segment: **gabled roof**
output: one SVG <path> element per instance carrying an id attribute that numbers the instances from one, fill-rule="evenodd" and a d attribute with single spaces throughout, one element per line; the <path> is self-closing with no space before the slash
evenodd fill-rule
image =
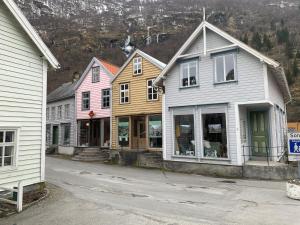
<path id="1" fill-rule="evenodd" d="M 104 60 L 93 57 L 93 58 L 87 67 L 84 72 L 81 76 L 75 87 L 75 90 L 79 87 L 85 78 L 92 67 L 95 63 L 102 67 L 111 78 L 111 80 L 112 80 L 119 69 L 120 68 Z"/>
<path id="2" fill-rule="evenodd" d="M 279 80 L 279 82 L 283 82 L 280 86 L 285 88 L 284 92 L 285 92 L 286 96 L 291 96 L 290 93 L 286 78 L 282 69 L 279 63 L 272 59 L 266 56 L 254 49 L 244 43 L 240 41 L 213 25 L 206 21 L 203 21 L 196 29 L 188 39 L 182 46 L 161 73 L 156 79 L 153 84 L 157 86 L 161 85 L 167 74 L 176 62 L 179 57 L 189 48 L 194 41 L 201 33 L 204 29 L 208 29 L 214 32 L 233 44 L 231 46 L 239 47 L 238 48 L 242 49 L 260 60 L 268 65 L 268 67 L 271 67 L 278 71 L 278 74 L 281 74 L 281 78 L 276 80 Z"/>
<path id="3" fill-rule="evenodd" d="M 74 97 L 75 95 L 75 90 L 76 82 L 68 82 L 63 84 L 59 87 L 50 93 L 47 97 L 47 103 L 55 102 L 58 101 Z"/>
<path id="4" fill-rule="evenodd" d="M 165 68 L 166 64 L 149 55 L 142 51 L 138 49 L 136 49 L 133 53 L 127 60 L 123 65 L 117 74 L 112 81 L 113 82 L 123 71 L 131 61 L 136 55 L 137 54 L 141 56 L 147 60 L 151 63 L 156 66 L 162 70 Z"/>
<path id="5" fill-rule="evenodd" d="M 3 1 L 6 6 L 18 22 L 23 29 L 39 50 L 44 56 L 52 67 L 56 69 L 58 69 L 60 66 L 57 60 L 53 55 L 45 44 L 40 37 L 36 31 L 31 25 L 18 7 L 13 0 L 0 0 Z"/>
<path id="6" fill-rule="evenodd" d="M 118 66 L 114 65 L 107 61 L 100 59 L 98 59 L 101 63 L 111 74 L 116 75 L 120 68 Z"/>

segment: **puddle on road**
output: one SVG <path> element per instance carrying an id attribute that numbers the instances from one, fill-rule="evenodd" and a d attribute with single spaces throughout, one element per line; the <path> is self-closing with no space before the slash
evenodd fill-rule
<path id="1" fill-rule="evenodd" d="M 86 171 L 82 171 L 81 170 L 80 175 L 84 175 L 91 174 L 91 172 Z"/>
<path id="2" fill-rule="evenodd" d="M 236 182 L 237 181 L 229 180 L 224 180 L 220 181 L 217 181 L 221 183 L 235 184 Z"/>
<path id="3" fill-rule="evenodd" d="M 132 193 L 131 196 L 134 197 L 144 198 L 148 198 L 151 197 L 147 195 L 137 194 Z"/>

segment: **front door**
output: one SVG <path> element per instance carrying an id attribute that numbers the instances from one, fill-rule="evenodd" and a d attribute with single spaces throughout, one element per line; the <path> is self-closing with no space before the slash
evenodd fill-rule
<path id="1" fill-rule="evenodd" d="M 146 129 L 145 116 L 136 116 L 138 117 L 133 117 L 132 122 L 132 128 L 133 130 L 132 135 L 133 133 L 132 142 L 132 149 L 145 149 L 146 147 Z"/>
<path id="2" fill-rule="evenodd" d="M 100 130 L 100 120 L 91 120 L 90 123 L 90 141 L 89 146 L 93 147 L 100 146 L 100 137 L 101 139 Z"/>
<path id="3" fill-rule="evenodd" d="M 53 134 L 52 139 L 52 144 L 54 145 L 58 145 L 58 139 L 59 131 L 58 126 L 53 126 L 52 131 L 52 136 Z"/>
<path id="4" fill-rule="evenodd" d="M 267 117 L 268 119 L 267 112 L 265 111 L 253 111 L 255 112 L 250 112 L 251 136 L 251 143 L 252 157 L 266 157 L 269 143 L 268 140 L 268 122 Z"/>

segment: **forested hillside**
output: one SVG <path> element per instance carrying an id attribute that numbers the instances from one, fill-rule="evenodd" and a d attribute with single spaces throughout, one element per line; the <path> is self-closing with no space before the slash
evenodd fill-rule
<path id="1" fill-rule="evenodd" d="M 38 31 L 46 43 L 57 57 L 63 67 L 58 71 L 52 71 L 49 75 L 48 91 L 52 90 L 62 83 L 71 80 L 76 72 L 81 73 L 87 64 L 94 55 L 120 65 L 127 59 L 122 50 L 126 38 L 130 35 L 132 44 L 167 63 L 189 35 L 202 22 L 202 7 L 206 7 L 208 21 L 267 55 L 277 60 L 285 67 L 287 77 L 291 87 L 294 100 L 293 105 L 289 107 L 289 120 L 300 120 L 300 80 L 299 76 L 300 60 L 300 0 L 294 0 L 281 1 L 275 0 L 120 0 L 87 0 L 83 1 L 75 0 L 15 0 Z"/>

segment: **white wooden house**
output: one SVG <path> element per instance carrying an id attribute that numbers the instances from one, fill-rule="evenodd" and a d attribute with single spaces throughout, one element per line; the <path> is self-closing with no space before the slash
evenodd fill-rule
<path id="1" fill-rule="evenodd" d="M 204 20 L 180 49 L 155 81 L 155 86 L 164 86 L 163 120 L 164 124 L 164 161 L 188 162 L 239 166 L 250 160 L 267 160 L 279 161 L 284 152 L 284 135 L 287 129 L 286 116 L 286 104 L 290 101 L 291 97 L 283 69 L 279 63 L 267 57 Z"/>
<path id="2" fill-rule="evenodd" d="M 13 0 L 0 0 L 0 187 L 5 187 L 10 188 L 17 185 L 18 181 L 22 181 L 24 186 L 39 183 L 45 181 L 45 153 L 46 103 L 47 71 L 48 65 L 58 69 L 59 64 L 20 10 L 16 5 Z"/>

